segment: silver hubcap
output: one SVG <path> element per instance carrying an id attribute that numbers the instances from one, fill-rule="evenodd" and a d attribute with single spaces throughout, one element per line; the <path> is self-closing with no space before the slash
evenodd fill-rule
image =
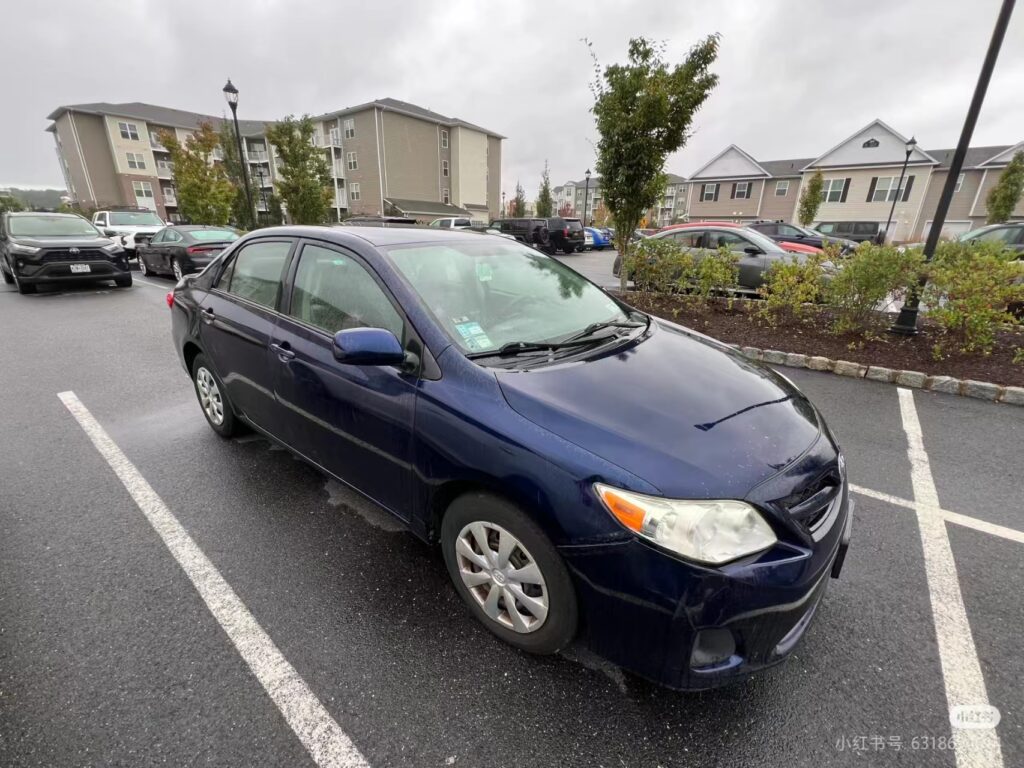
<path id="1" fill-rule="evenodd" d="M 200 367 L 196 374 L 196 385 L 202 407 L 206 415 L 213 424 L 218 425 L 222 424 L 224 419 L 224 403 L 218 386 L 212 374 L 205 367 Z"/>
<path id="2" fill-rule="evenodd" d="M 549 607 L 548 593 L 542 573 L 525 546 L 508 531 L 494 523 L 480 521 L 467 524 L 459 534 L 456 544 L 456 553 L 459 571 L 462 581 L 488 617 L 505 628 L 524 634 L 535 631 L 541 627 L 546 619 Z"/>
<path id="3" fill-rule="evenodd" d="M 179 263 L 175 259 L 172 263 L 172 270 L 174 275 L 176 279 L 181 280 L 183 276 L 183 273 Z"/>
<path id="4" fill-rule="evenodd" d="M 142 275 L 148 275 L 148 270 L 146 265 L 141 255 L 138 259 L 139 268 Z"/>

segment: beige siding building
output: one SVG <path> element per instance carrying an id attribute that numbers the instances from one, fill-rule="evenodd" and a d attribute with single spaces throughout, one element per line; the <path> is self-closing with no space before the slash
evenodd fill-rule
<path id="1" fill-rule="evenodd" d="M 450 118 L 393 98 L 380 100 L 315 117 L 314 143 L 323 149 L 331 171 L 333 188 L 333 218 L 337 221 L 351 214 L 402 214 L 425 220 L 447 215 L 467 215 L 483 222 L 499 215 L 502 136 L 456 118 Z M 49 115 L 58 157 L 71 199 L 88 207 L 135 206 L 149 208 L 166 220 L 179 220 L 172 162 L 158 138 L 160 130 L 170 130 L 183 142 L 205 121 L 218 129 L 223 118 L 139 103 L 118 104 L 96 103 L 62 106 Z M 255 207 L 262 212 L 278 178 L 280 159 L 265 137 L 266 122 L 239 121 Z"/>

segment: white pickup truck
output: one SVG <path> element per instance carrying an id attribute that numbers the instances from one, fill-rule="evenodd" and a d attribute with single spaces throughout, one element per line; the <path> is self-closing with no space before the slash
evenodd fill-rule
<path id="1" fill-rule="evenodd" d="M 109 209 L 96 211 L 93 215 L 92 222 L 105 236 L 109 237 L 122 246 L 128 253 L 129 258 L 137 257 L 136 243 L 149 241 L 155 233 L 166 226 L 156 213 L 147 209 Z"/>

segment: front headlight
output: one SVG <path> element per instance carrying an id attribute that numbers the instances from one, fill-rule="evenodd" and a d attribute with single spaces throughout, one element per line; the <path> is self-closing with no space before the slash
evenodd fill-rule
<path id="1" fill-rule="evenodd" d="M 11 242 L 8 247 L 10 252 L 14 254 L 25 255 L 31 255 L 36 253 L 41 249 L 38 247 L 29 246 L 13 242 Z"/>
<path id="2" fill-rule="evenodd" d="M 123 250 L 122 246 L 116 242 L 111 242 L 111 243 L 102 247 L 103 250 L 113 254 L 119 253 Z"/>
<path id="3" fill-rule="evenodd" d="M 598 483 L 593 486 L 607 509 L 625 526 L 639 535 L 687 558 L 708 564 L 719 565 L 766 549 L 778 541 L 771 528 L 755 508 L 745 502 L 733 500 L 675 500 L 629 492 Z"/>

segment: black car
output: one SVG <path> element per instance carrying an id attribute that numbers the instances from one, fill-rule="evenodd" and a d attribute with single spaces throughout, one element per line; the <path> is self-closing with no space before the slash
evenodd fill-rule
<path id="1" fill-rule="evenodd" d="M 509 235 L 521 242 L 546 250 L 551 247 L 551 239 L 547 219 L 541 218 L 519 217 L 521 218 L 509 218 L 496 220 L 491 223 L 491 227 L 497 229 L 502 233 Z"/>
<path id="2" fill-rule="evenodd" d="M 0 217 L 0 268 L 5 284 L 15 284 L 21 294 L 35 293 L 37 285 L 69 281 L 113 280 L 118 287 L 131 287 L 132 279 L 125 250 L 120 245 L 105 237 L 86 219 L 73 214 L 34 212 L 9 212 Z"/>
<path id="3" fill-rule="evenodd" d="M 869 221 L 844 221 L 834 222 L 821 222 L 813 229 L 819 234 L 852 241 L 858 243 L 870 241 L 877 242 L 880 238 L 884 227 L 884 223 Z"/>
<path id="4" fill-rule="evenodd" d="M 574 218 L 552 217 L 547 219 L 547 226 L 549 233 L 549 244 L 546 250 L 552 255 L 558 249 L 567 255 L 577 251 L 582 251 L 585 243 L 585 234 L 581 220 Z"/>
<path id="5" fill-rule="evenodd" d="M 186 274 L 202 270 L 228 245 L 239 238 L 239 233 L 230 227 L 192 225 L 168 226 L 157 232 L 149 243 L 138 245 L 139 267 L 143 275 L 156 274 L 169 274 L 179 280 Z"/>
<path id="6" fill-rule="evenodd" d="M 844 254 L 856 249 L 858 242 L 841 237 L 827 235 L 809 228 L 782 222 L 757 222 L 746 225 L 750 229 L 755 230 L 777 242 L 785 242 L 803 244 L 823 249 L 826 244 L 838 245 Z"/>

